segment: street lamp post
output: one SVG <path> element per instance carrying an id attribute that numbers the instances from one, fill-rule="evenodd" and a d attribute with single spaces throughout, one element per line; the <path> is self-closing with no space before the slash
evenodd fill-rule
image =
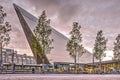
<path id="1" fill-rule="evenodd" d="M 15 68 L 14 59 L 14 55 L 16 52 L 14 49 L 12 52 L 12 73 L 14 73 Z"/>
<path id="2" fill-rule="evenodd" d="M 7 57 L 6 59 L 7 55 L 6 50 L 4 53 L 4 61 L 6 64 L 7 60 L 6 62 Z"/>
<path id="3" fill-rule="evenodd" d="M 94 52 L 93 54 L 93 74 L 94 72 Z"/>
<path id="4" fill-rule="evenodd" d="M 21 58 L 22 58 L 22 71 L 23 69 L 23 54 Z"/>

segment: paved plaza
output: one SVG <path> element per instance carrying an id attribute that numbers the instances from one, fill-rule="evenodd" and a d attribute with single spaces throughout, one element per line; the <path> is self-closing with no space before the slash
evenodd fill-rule
<path id="1" fill-rule="evenodd" d="M 120 74 L 114 75 L 116 74 L 109 74 L 103 75 L 105 74 L 101 75 L 97 74 L 99 75 L 95 74 L 96 75 L 90 74 L 0 74 L 0 80 L 120 80 Z"/>

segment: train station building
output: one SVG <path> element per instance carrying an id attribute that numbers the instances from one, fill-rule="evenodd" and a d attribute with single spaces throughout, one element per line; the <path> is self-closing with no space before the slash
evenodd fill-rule
<path id="1" fill-rule="evenodd" d="M 51 25 L 52 33 L 50 37 L 53 39 L 54 39 L 53 46 L 55 47 L 51 50 L 50 54 L 43 54 L 43 57 L 41 57 L 38 55 L 37 54 L 34 49 L 32 45 L 32 38 L 34 35 L 33 30 L 37 24 L 38 20 L 37 18 L 22 8 L 15 4 L 14 3 L 14 7 L 16 12 L 18 16 L 18 18 L 21 24 L 21 28 L 22 27 L 25 34 L 27 40 L 34 56 L 36 60 L 36 63 L 39 64 L 43 63 L 42 60 L 43 62 L 43 58 L 44 59 L 44 63 L 48 64 L 48 63 L 59 62 L 66 62 L 73 63 L 74 61 L 74 60 L 69 54 L 66 50 L 66 44 L 69 39 L 64 35 L 55 29 Z M 79 58 L 78 62 L 81 63 L 88 63 L 92 62 L 92 54 L 88 51 L 86 50 L 84 54 Z"/>

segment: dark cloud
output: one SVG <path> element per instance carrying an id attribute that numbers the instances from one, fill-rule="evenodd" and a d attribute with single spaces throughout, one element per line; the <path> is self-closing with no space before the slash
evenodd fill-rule
<path id="1" fill-rule="evenodd" d="M 39 13 L 37 14 L 40 15 L 41 11 L 46 10 L 48 15 L 48 16 L 52 16 L 57 15 L 59 20 L 61 20 L 58 22 L 62 22 L 65 23 L 70 21 L 73 16 L 74 18 L 75 14 L 76 16 L 78 12 L 80 7 L 80 2 L 79 4 L 78 0 L 76 0 L 73 4 L 73 1 L 71 0 L 67 1 L 63 0 L 34 0 L 36 1 L 30 0 L 30 2 L 29 2 L 31 6 L 34 6 L 35 8 L 35 12 Z"/>
<path id="2" fill-rule="evenodd" d="M 65 23 L 69 22 L 74 16 L 78 14 L 80 5 L 71 3 L 67 3 L 65 4 L 59 9 L 58 14 L 58 19 L 61 21 L 59 22 Z"/>

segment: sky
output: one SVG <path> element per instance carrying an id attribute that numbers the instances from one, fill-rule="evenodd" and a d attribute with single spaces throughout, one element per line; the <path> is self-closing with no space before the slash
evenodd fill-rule
<path id="1" fill-rule="evenodd" d="M 2 5 L 4 9 L 4 10 L 7 14 L 7 16 L 5 20 L 9 22 L 12 26 L 12 31 L 10 34 L 11 38 L 11 42 L 10 43 L 7 47 L 18 51 L 18 53 L 23 54 L 27 53 L 28 55 L 32 55 L 32 53 L 29 46 L 23 31 L 17 16 L 15 11 L 13 7 L 13 3 L 15 3 L 29 12 L 35 16 L 38 17 L 40 16 L 42 11 L 45 10 L 48 18 L 51 19 L 51 26 L 66 36 L 70 37 L 69 36 L 69 33 L 72 28 L 73 21 L 74 22 L 78 22 L 81 26 L 82 40 L 83 45 L 88 51 L 92 52 L 93 46 L 94 46 L 95 40 L 96 35 L 99 30 L 103 30 L 104 37 L 105 36 L 108 40 L 107 45 L 107 49 L 106 54 L 107 52 L 107 57 L 106 59 L 111 57 L 112 56 L 113 44 L 117 35 L 120 33 L 120 4 L 120 0 L 0 0 L 0 5 Z"/>

